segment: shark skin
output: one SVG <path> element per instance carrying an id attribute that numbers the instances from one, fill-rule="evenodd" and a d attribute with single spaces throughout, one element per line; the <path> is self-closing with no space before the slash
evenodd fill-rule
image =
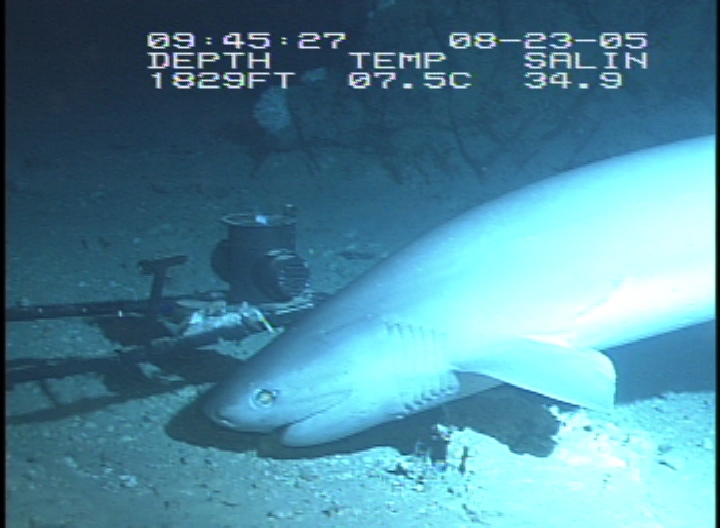
<path id="1" fill-rule="evenodd" d="M 613 366 L 601 350 L 714 319 L 715 313 L 715 137 L 709 136 L 642 150 L 575 169 L 526 187 L 479 206 L 433 230 L 381 263 L 287 330 L 207 395 L 204 412 L 216 423 L 240 432 L 269 433 L 281 427 L 281 441 L 287 446 L 306 446 L 327 442 L 506 383 L 587 408 L 612 409 L 616 377 Z"/>

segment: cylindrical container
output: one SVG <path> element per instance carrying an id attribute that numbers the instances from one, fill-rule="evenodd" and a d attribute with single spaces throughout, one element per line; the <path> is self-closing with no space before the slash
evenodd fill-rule
<path id="1" fill-rule="evenodd" d="M 309 288 L 309 269 L 306 262 L 295 253 L 295 234 L 296 222 L 295 207 L 286 205 L 282 214 L 235 213 L 224 216 L 221 220 L 228 228 L 228 238 L 220 242 L 213 251 L 212 262 L 213 268 L 220 278 L 229 283 L 228 301 L 233 305 L 245 301 L 251 303 L 288 302 Z"/>

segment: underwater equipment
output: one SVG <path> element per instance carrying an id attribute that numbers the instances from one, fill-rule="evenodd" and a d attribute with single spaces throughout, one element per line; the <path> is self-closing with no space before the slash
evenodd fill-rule
<path id="1" fill-rule="evenodd" d="M 286 205 L 280 214 L 240 213 L 226 215 L 221 220 L 228 228 L 228 237 L 216 245 L 210 258 L 213 271 L 230 285 L 228 291 L 202 291 L 178 295 L 166 295 L 163 291 L 170 270 L 187 262 L 187 255 L 175 255 L 152 260 L 141 260 L 137 265 L 140 273 L 153 277 L 150 292 L 146 300 L 121 300 L 52 304 L 22 304 L 6 307 L 6 322 L 16 322 L 73 317 L 89 317 L 108 334 L 133 334 L 139 341 L 122 347 L 107 357 L 37 358 L 12 358 L 6 362 L 8 387 L 12 388 L 15 383 L 56 379 L 87 373 L 106 373 L 121 364 L 155 363 L 181 351 L 211 346 L 219 342 L 238 341 L 252 334 L 273 331 L 275 327 L 285 325 L 326 298 L 326 294 L 310 291 L 309 266 L 295 251 L 296 209 L 291 205 Z"/>
<path id="2" fill-rule="evenodd" d="M 305 292 L 309 286 L 309 268 L 306 262 L 295 253 L 296 223 L 296 208 L 291 205 L 286 205 L 281 214 L 264 214 L 242 213 L 226 215 L 221 219 L 228 229 L 228 237 L 217 245 L 213 251 L 212 260 L 213 269 L 218 276 L 229 283 L 228 302 L 235 303 L 244 301 L 253 303 L 270 302 L 287 302 Z"/>

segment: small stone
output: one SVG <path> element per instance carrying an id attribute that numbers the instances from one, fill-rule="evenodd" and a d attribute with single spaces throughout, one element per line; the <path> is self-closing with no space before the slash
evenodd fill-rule
<path id="1" fill-rule="evenodd" d="M 293 518 L 294 514 L 291 510 L 276 509 L 271 511 L 267 513 L 268 518 L 280 520 Z"/>
<path id="2" fill-rule="evenodd" d="M 136 476 L 130 475 L 120 475 L 119 478 L 122 486 L 126 488 L 133 488 L 138 486 L 138 481 Z"/>

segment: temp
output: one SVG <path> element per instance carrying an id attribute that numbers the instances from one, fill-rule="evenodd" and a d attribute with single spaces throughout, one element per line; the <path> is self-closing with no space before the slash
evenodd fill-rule
<path id="1" fill-rule="evenodd" d="M 390 70 L 411 68 L 418 69 L 430 69 L 434 63 L 439 63 L 447 59 L 443 52 L 418 52 L 414 53 L 394 52 L 349 52 L 348 55 L 356 59 L 356 68 L 360 70 L 367 69 L 377 70 L 392 69 Z"/>

